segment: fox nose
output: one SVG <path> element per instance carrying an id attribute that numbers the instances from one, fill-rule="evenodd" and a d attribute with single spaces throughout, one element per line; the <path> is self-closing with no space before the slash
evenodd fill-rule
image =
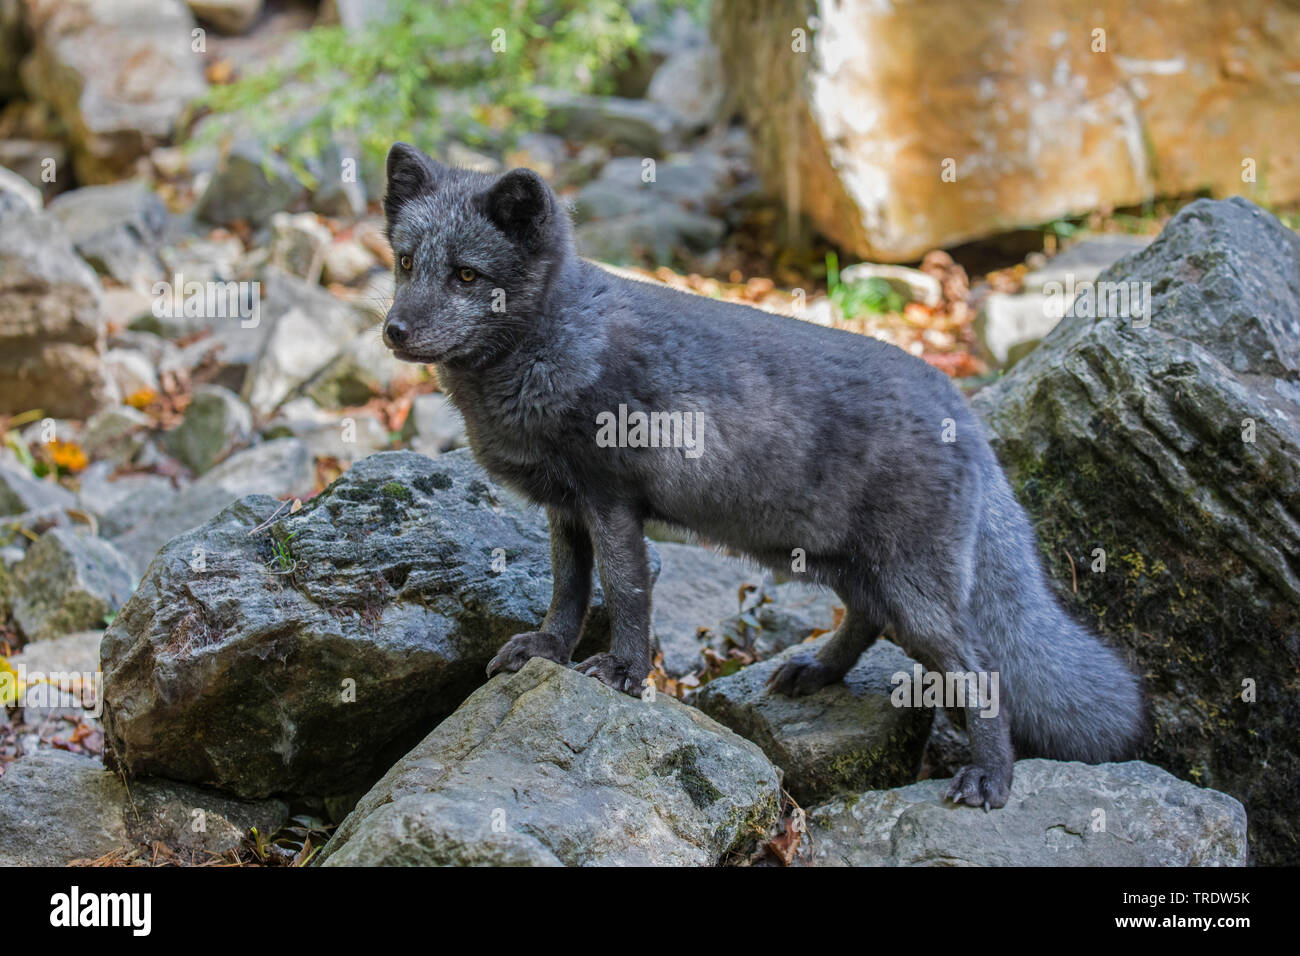
<path id="1" fill-rule="evenodd" d="M 398 318 L 389 316 L 384 328 L 384 341 L 391 348 L 400 348 L 408 339 L 409 331 L 404 323 Z"/>

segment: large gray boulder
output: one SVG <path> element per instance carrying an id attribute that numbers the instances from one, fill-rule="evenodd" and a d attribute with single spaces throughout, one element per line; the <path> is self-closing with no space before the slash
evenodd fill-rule
<path id="1" fill-rule="evenodd" d="M 1080 616 L 1134 653 L 1151 699 L 1152 736 L 1143 756 L 1180 775 L 1239 797 L 1249 808 L 1253 851 L 1262 864 L 1300 863 L 1300 841 L 1291 782 L 1300 776 L 1300 698 L 1293 691 L 1300 660 L 1300 527 L 1295 504 L 1300 498 L 1300 237 L 1246 199 L 1193 202 L 1173 218 L 1153 244 L 1102 272 L 1106 315 L 1096 300 L 1080 300 L 1040 347 L 974 400 L 1017 495 L 1035 518 L 1042 553 L 1066 600 Z M 1129 296 L 1129 315 L 1108 306 L 1122 303 L 1119 293 Z"/>
<path id="2" fill-rule="evenodd" d="M 106 748 L 127 771 L 217 786 L 241 796 L 345 796 L 365 789 L 484 680 L 486 663 L 512 634 L 535 629 L 545 615 L 551 592 L 548 533 L 543 513 L 515 506 L 464 451 L 431 460 L 409 452 L 386 452 L 363 459 L 296 513 L 269 496 L 247 496 L 164 546 L 102 640 Z M 587 624 L 588 648 L 608 638 L 608 618 L 598 594 Z"/>
<path id="3" fill-rule="evenodd" d="M 836 794 L 903 785 L 915 781 L 933 716 L 932 709 L 896 707 L 891 701 L 894 673 L 913 674 L 914 662 L 896 645 L 878 640 L 841 681 L 800 698 L 767 691 L 766 681 L 793 653 L 815 653 L 829 635 L 705 684 L 692 701 L 703 711 L 757 745 L 784 771 L 785 788 L 803 807 Z"/>
<path id="4" fill-rule="evenodd" d="M 1004 808 L 988 813 L 972 807 L 955 807 L 944 799 L 949 780 L 931 779 L 893 790 L 873 791 L 833 801 L 809 811 L 807 822 L 816 866 L 1239 866 L 1247 864 L 1246 812 L 1235 798 L 1178 779 L 1160 768 L 1139 761 L 1091 766 L 1080 763 L 1033 759 L 1016 762 L 1010 799 Z"/>
<path id="5" fill-rule="evenodd" d="M 322 854 L 324 865 L 714 865 L 765 837 L 776 821 L 780 805 L 780 775 L 757 748 L 691 708 L 660 694 L 654 701 L 631 698 L 553 662 L 533 658 L 519 673 L 499 676 L 478 691 L 384 776 L 349 815 Z"/>
<path id="6" fill-rule="evenodd" d="M 287 820 L 287 805 L 277 800 L 249 802 L 166 780 L 132 780 L 128 788 L 117 774 L 104 769 L 99 760 L 58 750 L 41 750 L 14 761 L 0 779 L 0 866 L 64 866 L 75 860 L 94 859 L 113 851 L 160 841 L 185 854 L 222 854 L 239 848 L 253 826 L 263 835 L 273 833 Z"/>

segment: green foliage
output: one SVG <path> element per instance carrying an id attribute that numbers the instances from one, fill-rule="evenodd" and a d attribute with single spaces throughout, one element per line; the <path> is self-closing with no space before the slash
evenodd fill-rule
<path id="1" fill-rule="evenodd" d="M 381 158 L 394 140 L 406 140 L 433 152 L 449 138 L 474 146 L 494 145 L 538 124 L 543 108 L 531 88 L 535 85 L 603 91 L 609 65 L 623 63 L 641 31 L 621 3 L 608 0 L 392 0 L 392 16 L 351 33 L 337 25 L 306 30 L 292 51 L 277 64 L 212 90 L 203 105 L 220 114 L 236 114 L 239 124 L 248 124 L 261 142 L 286 156 L 301 175 L 322 154 L 336 133 L 349 134 L 371 159 Z"/>
<path id="2" fill-rule="evenodd" d="M 843 317 L 850 319 L 871 314 L 884 314 L 901 312 L 906 302 L 905 298 L 887 281 L 879 277 L 872 277 L 862 281 L 847 283 L 841 282 L 837 254 L 829 251 L 826 256 L 828 295 Z"/>

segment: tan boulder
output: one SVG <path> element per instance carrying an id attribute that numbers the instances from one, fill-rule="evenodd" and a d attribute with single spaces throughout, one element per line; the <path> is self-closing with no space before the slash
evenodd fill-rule
<path id="1" fill-rule="evenodd" d="M 756 163 L 770 190 L 833 240 L 863 258 L 900 262 L 918 258 L 927 250 L 1099 208 L 1206 189 L 1217 196 L 1240 194 L 1261 203 L 1300 199 L 1300 8 L 1252 0 L 1226 5 L 1208 0 L 1048 0 L 1030 5 L 1002 0 L 931 0 L 925 3 L 883 4 L 859 0 L 716 0 L 714 28 L 734 100 L 754 133 Z"/>

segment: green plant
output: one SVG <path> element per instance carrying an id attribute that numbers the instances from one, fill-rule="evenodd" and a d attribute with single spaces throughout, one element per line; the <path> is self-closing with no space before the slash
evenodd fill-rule
<path id="1" fill-rule="evenodd" d="M 832 251 L 826 255 L 828 295 L 843 317 L 848 318 L 901 312 L 907 300 L 885 279 L 878 277 L 847 283 L 841 281 L 837 255 Z"/>
<path id="2" fill-rule="evenodd" d="M 542 115 L 541 103 L 531 88 L 535 85 L 599 90 L 608 80 L 607 66 L 623 62 L 641 33 L 622 3 L 608 0 L 392 0 L 389 16 L 352 33 L 337 25 L 306 30 L 292 52 L 279 63 L 212 90 L 202 105 L 216 112 L 236 114 L 240 123 L 250 124 L 261 142 L 284 155 L 309 184 L 312 178 L 308 169 L 338 133 L 348 133 L 371 159 L 382 157 L 393 140 L 407 140 L 432 151 L 451 137 L 472 146 L 490 144 L 538 124 Z"/>
<path id="3" fill-rule="evenodd" d="M 288 534 L 282 539 L 272 537 L 271 544 L 273 555 L 273 559 L 283 573 L 292 573 L 296 568 L 297 560 L 291 552 L 290 542 L 299 532 L 295 531 Z"/>

